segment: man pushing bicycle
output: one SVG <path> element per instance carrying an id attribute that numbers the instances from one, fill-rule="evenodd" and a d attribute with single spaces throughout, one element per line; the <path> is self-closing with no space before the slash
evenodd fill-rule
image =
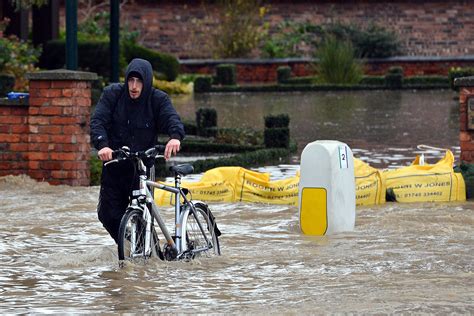
<path id="1" fill-rule="evenodd" d="M 91 140 L 98 153 L 99 158 L 104 162 L 111 160 L 113 151 L 125 146 L 129 147 L 131 151 L 141 151 L 157 145 L 157 136 L 159 132 L 167 134 L 170 138 L 166 145 L 164 156 L 168 159 L 180 150 L 180 142 L 185 136 L 183 125 L 167 94 L 160 90 L 153 88 L 153 70 L 151 65 L 148 61 L 141 59 L 132 59 L 126 70 L 124 84 L 114 83 L 104 89 L 91 120 Z M 98 208 L 98 218 L 114 240 L 118 244 L 118 233 L 120 222 L 129 202 L 130 193 L 137 182 L 134 165 L 128 160 L 124 160 L 102 168 L 101 184 Z"/>

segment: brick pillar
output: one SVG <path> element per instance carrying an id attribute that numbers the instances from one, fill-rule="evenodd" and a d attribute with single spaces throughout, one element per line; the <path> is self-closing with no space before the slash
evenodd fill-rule
<path id="1" fill-rule="evenodd" d="M 35 179 L 55 184 L 80 185 L 86 186 L 90 184 L 90 177 L 89 162 L 91 152 L 89 130 L 91 99 L 91 81 L 97 79 L 97 75 L 93 73 L 64 70 L 53 70 L 33 73 L 28 74 L 30 95 L 29 99 L 28 122 L 29 129 L 28 142 L 28 175 Z"/>
<path id="2" fill-rule="evenodd" d="M 474 76 L 472 77 L 467 77 L 455 79 L 454 85 L 459 88 L 460 94 L 459 100 L 460 104 L 460 133 L 461 161 L 469 163 L 474 163 Z"/>

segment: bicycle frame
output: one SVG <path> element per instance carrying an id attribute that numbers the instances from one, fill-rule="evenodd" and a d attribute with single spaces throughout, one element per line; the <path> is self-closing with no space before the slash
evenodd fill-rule
<path id="1" fill-rule="evenodd" d="M 202 202 L 192 202 L 186 196 L 189 192 L 181 187 L 181 178 L 187 171 L 181 171 L 175 170 L 175 184 L 172 186 L 154 182 L 153 172 L 154 172 L 153 166 L 150 170 L 148 178 L 147 175 L 147 168 L 142 159 L 143 153 L 149 157 L 157 158 L 161 155 L 155 155 L 152 149 L 159 149 L 155 147 L 145 152 L 141 152 L 132 153 L 124 151 L 119 151 L 125 155 L 108 162 L 104 165 L 121 160 L 132 159 L 138 172 L 139 187 L 132 191 L 130 196 L 131 200 L 128 208 L 140 211 L 145 226 L 144 247 L 141 251 L 145 256 L 149 256 L 153 253 L 158 255 L 157 251 L 161 251 L 151 242 L 156 236 L 156 232 L 152 229 L 153 219 L 156 219 L 158 225 L 166 240 L 166 245 L 164 249 L 164 255 L 169 260 L 182 258 L 189 252 L 192 256 L 196 253 L 213 249 L 208 245 L 213 245 L 217 241 L 217 237 L 209 238 L 206 233 L 206 229 L 202 221 L 198 219 L 199 213 L 203 211 Z M 172 236 L 166 225 L 154 200 L 154 188 L 167 191 L 174 194 L 175 222 L 175 227 L 174 236 Z M 196 229 L 200 230 L 203 240 L 203 244 L 208 246 L 190 247 L 187 232 L 187 220 L 191 213 L 195 219 Z M 135 240 L 135 226 L 133 226 L 130 236 L 131 250 L 131 255 L 134 256 L 134 250 L 137 246 L 137 240 Z M 213 220 L 209 220 L 210 209 L 209 211 L 206 204 L 203 209 L 209 212 L 204 215 L 208 229 L 210 224 L 214 225 Z M 136 253 L 137 257 L 142 255 Z M 186 233 L 186 238 L 182 235 Z M 218 245 L 216 250 L 219 252 Z"/>
<path id="2" fill-rule="evenodd" d="M 187 215 L 185 212 L 181 213 L 181 202 L 180 198 L 182 197 L 185 205 L 191 205 L 191 209 L 193 208 L 192 203 L 191 204 L 181 189 L 181 175 L 175 175 L 175 186 L 173 187 L 158 183 L 147 179 L 145 171 L 139 176 L 140 180 L 139 190 L 135 190 L 132 194 L 136 198 L 132 200 L 131 206 L 141 204 L 144 210 L 144 218 L 147 222 L 145 242 L 146 242 L 146 248 L 149 248 L 149 242 L 151 225 L 151 221 L 148 217 L 147 213 L 151 215 L 155 218 L 168 244 L 178 257 L 184 250 L 182 244 L 182 226 L 181 228 L 182 217 Z M 175 224 L 175 240 L 171 235 L 161 215 L 159 210 L 154 201 L 152 191 L 148 188 L 153 188 L 151 187 L 170 192 L 174 194 Z M 137 159 L 139 170 L 146 171 L 146 168 L 141 160 Z M 203 231 L 202 223 L 198 222 L 199 228 Z M 151 214 L 148 209 L 147 204 L 151 205 Z M 146 197 L 145 204 L 143 200 L 144 195 Z M 208 242 L 207 237 L 204 234 L 204 236 Z"/>

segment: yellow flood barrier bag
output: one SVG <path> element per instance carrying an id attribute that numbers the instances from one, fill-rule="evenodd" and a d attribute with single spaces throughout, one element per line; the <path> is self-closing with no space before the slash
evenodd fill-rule
<path id="1" fill-rule="evenodd" d="M 206 183 L 218 181 L 223 181 L 228 185 L 232 186 L 234 193 L 234 201 L 247 202 L 256 202 L 276 204 L 280 204 L 297 205 L 298 193 L 299 175 L 286 179 L 271 181 L 269 173 L 262 173 L 250 170 L 240 167 L 220 167 L 205 172 L 201 180 L 202 182 Z M 202 200 L 206 200 L 204 196 Z"/>
<path id="2" fill-rule="evenodd" d="M 280 204 L 297 205 L 298 193 L 299 175 L 286 179 L 271 181 L 268 173 L 262 173 L 250 170 L 240 167 L 220 167 L 206 171 L 199 182 L 182 182 L 182 186 L 190 190 L 193 199 L 211 202 L 256 202 L 276 204 Z M 158 205 L 165 206 L 174 203 L 172 194 L 163 190 L 155 190 L 155 201 Z M 170 182 L 166 184 L 172 185 Z"/>
<path id="3" fill-rule="evenodd" d="M 237 179 L 235 191 L 236 195 L 236 201 L 249 202 L 255 202 L 275 204 L 297 205 L 298 201 L 299 175 L 285 179 L 270 181 L 261 176 L 262 175 L 246 169 L 242 169 L 241 177 Z"/>
<path id="4" fill-rule="evenodd" d="M 234 202 L 234 195 L 233 187 L 224 181 L 202 182 L 187 182 L 183 181 L 181 185 L 183 188 L 187 188 L 191 193 L 193 200 L 199 200 L 209 202 L 222 202 L 220 203 L 229 202 Z M 155 204 L 162 206 L 169 206 L 174 204 L 174 195 L 169 192 L 163 190 L 155 189 Z M 164 183 L 164 184 L 172 186 L 172 183 Z"/>
<path id="5" fill-rule="evenodd" d="M 369 205 L 380 204 L 385 203 L 385 192 L 386 194 L 385 180 L 382 175 L 382 172 L 379 170 L 370 166 L 359 159 L 354 158 L 355 189 L 356 195 L 356 206 L 365 205 Z"/>
<path id="6" fill-rule="evenodd" d="M 385 179 L 387 190 L 393 190 L 394 195 L 397 202 L 433 202 L 466 201 L 466 196 L 465 183 L 461 173 L 455 173 L 453 170 L 454 157 L 451 151 L 447 150 L 445 157 L 435 164 L 431 164 L 419 165 L 419 157 L 409 166 L 394 170 L 383 171 L 383 176 Z"/>
<path id="7" fill-rule="evenodd" d="M 295 176 L 285 179 L 270 181 L 270 177 L 268 173 L 262 173 L 250 170 L 240 167 L 220 167 L 206 171 L 199 182 L 189 182 L 183 181 L 181 186 L 190 190 L 193 199 L 209 202 L 256 202 L 273 204 L 298 205 L 298 197 L 300 177 L 299 171 Z M 366 205 L 379 204 L 385 202 L 385 188 L 380 172 L 376 169 L 371 167 L 358 159 L 354 159 L 354 167 L 356 186 L 356 205 Z M 172 194 L 166 191 L 155 189 L 155 202 L 159 205 L 164 206 L 168 206 L 175 202 Z M 172 183 L 167 183 L 167 185 L 172 185 Z"/>

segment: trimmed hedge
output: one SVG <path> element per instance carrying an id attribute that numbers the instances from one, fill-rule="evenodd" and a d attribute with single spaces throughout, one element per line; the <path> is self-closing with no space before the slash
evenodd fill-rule
<path id="1" fill-rule="evenodd" d="M 381 86 L 385 85 L 385 76 L 363 76 L 363 77 L 359 83 L 361 85 L 373 85 L 377 86 L 377 85 Z"/>
<path id="2" fill-rule="evenodd" d="M 235 64 L 221 64 L 216 66 L 216 82 L 217 84 L 226 85 L 235 85 L 236 83 L 236 68 Z"/>
<path id="3" fill-rule="evenodd" d="M 458 67 L 458 68 L 451 68 L 448 74 L 448 77 L 450 84 L 451 89 L 455 90 L 459 90 L 454 85 L 454 80 L 457 78 L 465 77 L 474 76 L 474 67 L 472 68 L 462 68 Z"/>
<path id="4" fill-rule="evenodd" d="M 385 85 L 390 88 L 394 89 L 398 89 L 402 87 L 403 77 L 403 68 L 401 67 L 391 67 L 385 76 Z"/>
<path id="5" fill-rule="evenodd" d="M 289 115 L 285 114 L 278 115 L 271 115 L 264 118 L 265 122 L 264 141 L 265 147 L 270 148 L 289 148 L 290 135 L 289 132 Z"/>
<path id="6" fill-rule="evenodd" d="M 266 147 L 269 148 L 288 148 L 289 146 L 289 129 L 290 128 L 287 127 L 283 128 L 269 128 L 265 129 L 264 134 L 264 142 Z"/>
<path id="7" fill-rule="evenodd" d="M 284 84 L 296 84 L 294 85 L 301 84 L 311 84 L 315 82 L 316 82 L 317 78 L 316 76 L 304 76 L 300 77 L 293 77 L 288 79 Z"/>
<path id="8" fill-rule="evenodd" d="M 286 83 L 291 77 L 291 67 L 287 66 L 281 66 L 277 68 L 277 82 L 281 84 L 282 83 Z"/>
<path id="9" fill-rule="evenodd" d="M 186 136 L 187 135 L 197 135 L 197 125 L 194 123 L 196 122 L 186 121 L 181 122 L 183 123 Z"/>
<path id="10" fill-rule="evenodd" d="M 193 164 L 195 173 L 201 173 L 213 168 L 228 166 L 238 166 L 246 168 L 253 167 L 264 164 L 277 163 L 285 163 L 289 162 L 290 151 L 288 149 L 278 148 L 273 148 L 269 149 L 262 149 L 237 155 L 228 158 L 212 159 L 198 160 L 192 163 Z"/>
<path id="11" fill-rule="evenodd" d="M 282 114 L 278 115 L 271 115 L 264 117 L 265 125 L 266 128 L 280 128 L 287 127 L 289 126 L 289 122 L 290 120 L 288 115 L 286 114 Z"/>
<path id="12" fill-rule="evenodd" d="M 110 70 L 111 68 L 109 54 L 110 56 L 109 41 L 78 41 L 78 67 L 83 70 L 94 72 L 104 77 L 110 77 Z M 39 67 L 45 69 L 59 69 L 65 67 L 65 40 L 53 40 L 48 42 L 44 45 L 42 54 L 39 60 Z M 122 57 L 119 62 L 121 68 L 125 67 L 125 61 Z"/>
<path id="13" fill-rule="evenodd" d="M 182 147 L 180 152 L 185 153 L 241 153 L 263 148 L 263 146 L 237 145 L 235 144 L 223 144 L 211 142 L 197 141 L 189 141 L 185 139 L 182 143 Z"/>
<path id="14" fill-rule="evenodd" d="M 148 60 L 152 65 L 154 71 L 160 73 L 164 75 L 164 79 L 168 81 L 174 81 L 177 77 L 179 73 L 179 68 L 180 66 L 177 58 L 171 55 L 155 51 L 142 46 L 131 43 L 125 43 L 123 46 L 123 54 L 126 62 L 128 63 L 134 58 L 140 58 Z"/>
<path id="15" fill-rule="evenodd" d="M 405 77 L 403 80 L 403 85 L 443 85 L 447 87 L 449 87 L 449 78 L 446 76 L 412 76 L 410 77 Z"/>
<path id="16" fill-rule="evenodd" d="M 216 126 L 217 128 L 217 113 L 215 109 L 211 108 L 200 108 L 196 113 L 197 135 L 201 136 L 210 137 L 215 137 L 217 133 Z"/>
<path id="17" fill-rule="evenodd" d="M 203 75 L 195 78 L 194 83 L 194 92 L 198 92 L 196 93 L 203 92 L 207 92 L 211 91 L 212 85 L 212 80 L 213 82 L 212 76 L 207 76 Z"/>
<path id="18" fill-rule="evenodd" d="M 462 175 L 464 179 L 466 188 L 466 199 L 470 199 L 474 198 L 474 164 L 471 164 L 463 162 L 458 166 L 455 166 L 454 169 L 455 172 L 461 172 Z"/>

